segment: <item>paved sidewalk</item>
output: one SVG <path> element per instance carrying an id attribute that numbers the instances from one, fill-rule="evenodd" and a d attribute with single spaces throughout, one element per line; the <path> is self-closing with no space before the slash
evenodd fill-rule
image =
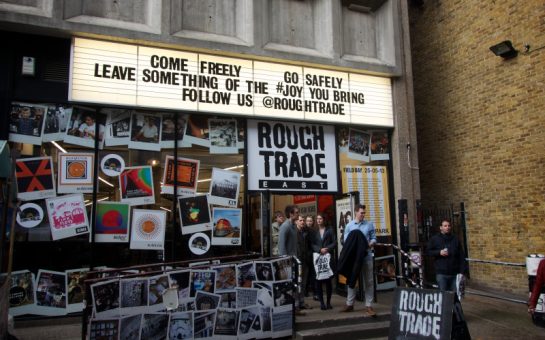
<path id="1" fill-rule="evenodd" d="M 530 340 L 545 339 L 545 328 L 536 327 L 527 313 L 527 308 L 525 304 L 476 295 L 468 293 L 462 302 L 462 306 L 472 339 L 476 340 L 499 339 L 519 339 Z M 70 340 L 81 339 L 81 318 L 69 318 L 29 321 L 16 321 L 14 335 L 20 340 L 32 340 L 36 339 L 51 340 L 55 339 Z M 332 301 L 333 310 L 325 311 L 320 310 L 318 302 L 312 300 L 312 297 L 306 298 L 306 302 L 314 308 L 305 311 L 306 315 L 301 317 L 297 317 L 297 321 L 309 321 L 347 317 L 347 314 L 356 318 L 363 315 L 363 304 L 357 300 L 354 313 L 338 313 L 345 303 L 345 298 L 335 294 Z M 374 309 L 380 314 L 390 314 L 393 291 L 378 292 L 378 302 Z M 53 324 L 63 321 L 65 324 Z"/>

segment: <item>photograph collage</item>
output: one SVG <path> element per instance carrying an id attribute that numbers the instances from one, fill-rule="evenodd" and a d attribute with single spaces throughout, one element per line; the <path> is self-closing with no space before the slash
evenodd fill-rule
<path id="1" fill-rule="evenodd" d="M 274 338 L 292 335 L 292 317 L 293 289 L 290 258 L 279 258 L 268 261 L 253 261 L 226 263 L 188 268 L 173 268 L 154 276 L 142 276 L 126 278 L 105 279 L 91 285 L 92 303 L 93 310 L 87 328 L 88 339 L 101 339 L 106 337 L 112 339 L 183 339 L 206 338 L 245 339 Z"/>
<path id="2" fill-rule="evenodd" d="M 17 226 L 29 235 L 27 240 L 54 241 L 85 235 L 92 243 L 128 243 L 131 250 L 164 250 L 167 222 L 177 216 L 182 235 L 200 234 L 186 245 L 191 252 L 201 255 L 212 246 L 240 246 L 242 230 L 241 188 L 242 156 L 244 145 L 244 127 L 237 119 L 221 119 L 184 113 L 158 113 L 110 108 L 97 110 L 80 106 L 68 107 L 60 105 L 13 103 L 10 118 L 9 140 L 19 146 L 21 157 L 15 160 L 17 197 L 22 203 L 16 213 Z M 214 154 L 223 154 L 226 161 L 212 162 L 200 160 Z M 189 155 L 196 153 L 196 158 L 174 156 L 175 145 Z M 98 192 L 95 211 L 92 217 L 94 186 Z M 50 146 L 49 151 L 44 152 L 44 145 Z"/>

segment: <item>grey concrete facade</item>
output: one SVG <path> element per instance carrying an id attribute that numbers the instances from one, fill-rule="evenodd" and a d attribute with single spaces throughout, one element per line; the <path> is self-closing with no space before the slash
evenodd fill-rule
<path id="1" fill-rule="evenodd" d="M 392 136 L 392 161 L 394 202 L 400 199 L 408 199 L 411 241 L 416 240 L 416 200 L 420 198 L 414 113 L 407 2 L 403 0 L 373 0 L 351 1 L 324 0 L 63 0 L 0 0 L 0 29 L 4 30 L 62 37 L 81 36 L 146 45 L 225 55 L 257 60 L 267 60 L 390 77 L 392 82 L 395 125 Z M 378 3 L 379 7 L 370 12 L 366 10 Z M 409 143 L 413 148 L 409 155 Z"/>

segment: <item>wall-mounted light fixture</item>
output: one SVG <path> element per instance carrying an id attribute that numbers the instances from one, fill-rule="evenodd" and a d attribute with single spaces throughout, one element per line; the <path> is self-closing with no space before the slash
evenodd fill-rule
<path id="1" fill-rule="evenodd" d="M 490 50 L 497 56 L 499 56 L 505 59 L 510 59 L 515 57 L 518 55 L 518 51 L 514 48 L 510 40 L 506 40 L 502 42 L 497 44 L 490 47 Z"/>

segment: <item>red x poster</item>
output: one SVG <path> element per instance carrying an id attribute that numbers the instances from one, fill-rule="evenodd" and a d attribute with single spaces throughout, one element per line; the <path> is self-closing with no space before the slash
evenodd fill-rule
<path id="1" fill-rule="evenodd" d="M 16 159 L 16 177 L 18 193 L 17 198 L 24 201 L 40 199 L 51 197 L 55 197 L 56 195 L 53 173 L 52 158 L 50 157 L 38 157 L 34 158 Z"/>

